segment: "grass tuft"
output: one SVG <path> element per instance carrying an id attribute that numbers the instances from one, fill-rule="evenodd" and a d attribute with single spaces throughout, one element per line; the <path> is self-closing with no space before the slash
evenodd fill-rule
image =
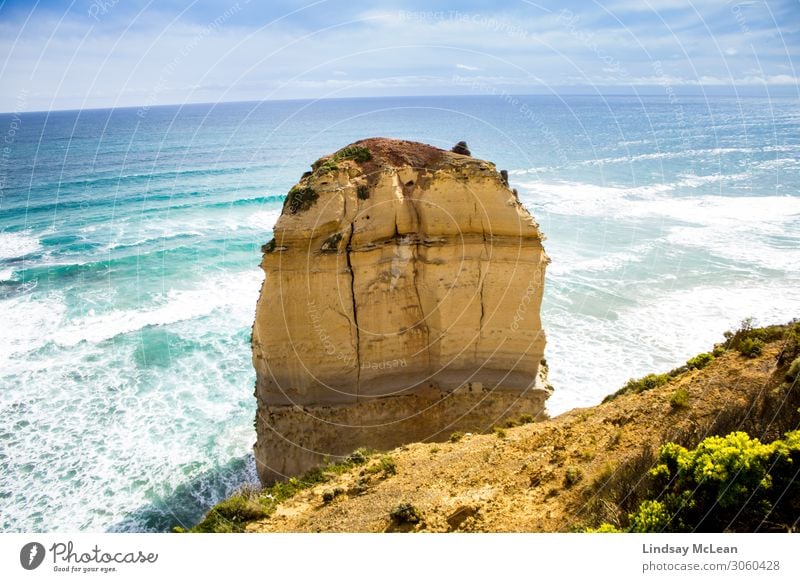
<path id="1" fill-rule="evenodd" d="M 669 402 L 672 407 L 676 409 L 688 407 L 689 405 L 689 395 L 688 391 L 684 388 L 678 388 L 672 395 Z"/>
<path id="2" fill-rule="evenodd" d="M 450 434 L 449 440 L 452 444 L 458 442 L 465 436 L 463 432 L 459 431 L 457 431 Z"/>
<path id="3" fill-rule="evenodd" d="M 422 512 L 410 503 L 404 502 L 395 506 L 390 512 L 390 517 L 396 525 L 413 524 L 419 523 L 422 519 Z"/>
<path id="4" fill-rule="evenodd" d="M 292 497 L 301 491 L 329 481 L 334 476 L 345 472 L 356 466 L 363 465 L 368 462 L 373 452 L 363 448 L 355 451 L 340 462 L 313 469 L 298 478 L 292 478 L 284 482 L 278 482 L 268 487 L 261 489 L 249 485 L 212 508 L 200 523 L 188 531 L 195 533 L 235 533 L 244 532 L 247 523 L 269 517 L 280 503 Z M 388 471 L 383 461 L 380 461 L 381 470 Z M 340 490 L 334 497 L 344 492 Z"/>

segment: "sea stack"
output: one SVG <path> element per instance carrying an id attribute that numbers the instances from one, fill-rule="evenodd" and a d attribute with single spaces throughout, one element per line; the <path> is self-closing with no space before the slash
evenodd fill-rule
<path id="1" fill-rule="evenodd" d="M 295 475 L 364 447 L 384 451 L 409 442 L 446 440 L 454 431 L 483 431 L 523 414 L 543 419 L 549 390 L 544 378 L 543 353 L 546 339 L 539 318 L 547 259 L 538 225 L 491 162 L 415 142 L 375 138 L 358 141 L 318 161 L 289 192 L 271 241 L 265 245 L 262 264 L 266 276 L 258 302 L 252 338 L 257 404 L 255 457 L 260 478 L 265 484 Z"/>

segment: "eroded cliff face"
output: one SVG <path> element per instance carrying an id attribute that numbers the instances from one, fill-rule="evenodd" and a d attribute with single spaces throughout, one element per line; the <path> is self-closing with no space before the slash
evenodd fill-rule
<path id="1" fill-rule="evenodd" d="M 506 418 L 529 414 L 542 417 L 548 392 L 539 372 L 545 343 L 539 314 L 547 259 L 538 226 L 493 164 L 423 144 L 389 139 L 362 140 L 318 161 L 290 192 L 271 241 L 264 248 L 263 268 L 266 273 L 253 326 L 253 361 L 257 373 L 256 396 L 258 401 L 256 459 L 262 481 L 268 482 L 298 473 L 362 446 L 386 450 L 407 442 L 445 439 L 454 431 L 483 431 Z"/>

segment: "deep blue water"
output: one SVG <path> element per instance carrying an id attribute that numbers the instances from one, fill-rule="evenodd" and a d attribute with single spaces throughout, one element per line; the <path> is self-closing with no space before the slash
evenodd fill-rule
<path id="1" fill-rule="evenodd" d="M 465 139 L 474 154 L 510 170 L 511 180 L 547 235 L 546 248 L 553 261 L 548 272 L 543 317 L 549 339 L 547 357 L 556 391 L 550 406 L 554 413 L 595 403 L 630 377 L 671 368 L 720 339 L 722 332 L 750 315 L 762 323 L 782 322 L 800 314 L 800 101 L 726 98 L 546 97 L 476 96 L 273 102 L 0 115 L 0 187 L 0 477 L 0 531 L 159 530 L 196 520 L 211 504 L 254 476 L 251 450 L 255 404 L 248 341 L 259 285 L 260 245 L 268 240 L 286 192 L 315 159 L 363 137 L 384 136 L 416 140 L 447 148 Z"/>

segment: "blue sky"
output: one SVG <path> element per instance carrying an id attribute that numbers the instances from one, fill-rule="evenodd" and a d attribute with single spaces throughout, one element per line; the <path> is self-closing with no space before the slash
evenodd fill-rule
<path id="1" fill-rule="evenodd" d="M 501 2 L 319 0 L 315 2 L 239 0 L 199 1 L 171 0 L 0 1 L 0 111 L 62 109 L 272 99 L 399 95 L 479 94 L 494 90 L 515 93 L 587 92 L 616 93 L 722 92 L 749 93 L 769 90 L 800 96 L 800 1 L 652 0 L 540 1 L 512 0 Z"/>

